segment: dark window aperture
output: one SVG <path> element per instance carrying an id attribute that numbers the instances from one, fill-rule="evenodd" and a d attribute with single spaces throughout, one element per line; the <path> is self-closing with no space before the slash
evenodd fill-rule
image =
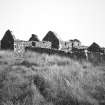
<path id="1" fill-rule="evenodd" d="M 36 43 L 34 42 L 32 42 L 32 46 L 36 46 Z"/>

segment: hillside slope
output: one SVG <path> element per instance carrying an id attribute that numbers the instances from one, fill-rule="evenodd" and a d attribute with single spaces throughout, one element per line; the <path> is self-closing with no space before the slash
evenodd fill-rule
<path id="1" fill-rule="evenodd" d="M 1 51 L 0 54 L 0 105 L 105 105 L 105 67 L 99 66 L 93 66 L 89 63 L 84 61 L 82 63 L 69 59 L 65 57 L 61 57 L 54 55 L 48 56 L 50 55 L 44 54 L 40 54 L 32 52 L 29 52 L 25 53 L 25 55 L 24 59 L 17 59 L 13 57 L 13 52 L 3 51 Z"/>

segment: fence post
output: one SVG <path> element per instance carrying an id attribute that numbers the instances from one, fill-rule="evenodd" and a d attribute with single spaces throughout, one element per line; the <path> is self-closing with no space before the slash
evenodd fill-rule
<path id="1" fill-rule="evenodd" d="M 88 62 L 88 50 L 86 49 L 84 51 L 85 53 L 86 59 Z"/>

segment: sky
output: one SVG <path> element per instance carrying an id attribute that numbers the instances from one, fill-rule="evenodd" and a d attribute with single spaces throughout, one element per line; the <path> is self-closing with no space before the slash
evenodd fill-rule
<path id="1" fill-rule="evenodd" d="M 105 47 L 105 0 L 0 0 L 0 39 L 2 38 L 6 30 L 10 29 L 17 39 L 26 40 L 28 40 L 31 36 L 31 34 L 35 34 L 38 35 L 39 39 L 41 40 L 46 34 L 49 30 L 56 32 L 59 37 L 64 41 L 72 39 L 78 39 L 81 41 L 82 45 L 90 45 L 94 42 L 98 43 L 100 46 Z"/>

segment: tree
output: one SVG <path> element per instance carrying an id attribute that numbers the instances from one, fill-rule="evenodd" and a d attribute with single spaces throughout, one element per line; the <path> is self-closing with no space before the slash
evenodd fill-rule
<path id="1" fill-rule="evenodd" d="M 1 41 L 1 49 L 7 50 L 8 49 L 12 50 L 14 47 L 14 38 L 10 30 L 7 30 L 4 35 Z"/>
<path id="2" fill-rule="evenodd" d="M 33 34 L 32 35 L 29 40 L 30 41 L 39 41 L 38 37 L 36 36 L 38 35 Z"/>

